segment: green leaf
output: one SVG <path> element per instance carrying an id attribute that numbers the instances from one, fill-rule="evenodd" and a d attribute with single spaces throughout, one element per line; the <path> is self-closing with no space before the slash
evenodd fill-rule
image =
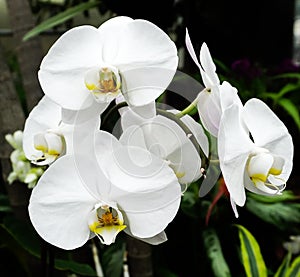
<path id="1" fill-rule="evenodd" d="M 247 210 L 248 210 L 264 221 L 269 223 L 282 230 L 291 228 L 291 224 L 297 225 L 300 221 L 300 204 L 298 203 L 283 202 L 271 203 L 265 203 L 257 201 L 252 198 L 248 198 L 245 206 Z"/>
<path id="2" fill-rule="evenodd" d="M 287 276 L 288 277 L 299 277 L 300 275 L 300 256 L 299 256 L 295 258 L 291 266 L 288 271 Z"/>
<path id="3" fill-rule="evenodd" d="M 289 251 L 287 255 L 286 255 L 284 259 L 274 276 L 275 277 L 286 277 L 286 274 L 290 264 L 291 258 L 292 255 L 290 251 Z"/>
<path id="4" fill-rule="evenodd" d="M 285 74 L 280 74 L 273 77 L 273 79 L 289 78 L 294 79 L 299 79 L 300 81 L 300 74 L 298 73 L 283 73 Z"/>
<path id="5" fill-rule="evenodd" d="M 204 244 L 206 249 L 207 255 L 211 262 L 211 267 L 215 277 L 227 277 L 231 276 L 229 268 L 224 258 L 219 240 L 219 239 L 215 230 L 211 228 L 203 230 L 203 234 Z"/>
<path id="6" fill-rule="evenodd" d="M 298 128 L 299 130 L 300 128 L 300 118 L 299 111 L 296 105 L 289 99 L 285 98 L 281 98 L 278 102 L 278 104 L 284 108 L 293 119 Z"/>
<path id="7" fill-rule="evenodd" d="M 42 32 L 60 24 L 68 20 L 85 11 L 95 7 L 99 4 L 99 1 L 94 0 L 96 1 L 91 1 L 83 3 L 80 4 L 72 7 L 44 21 L 25 34 L 23 38 L 23 42 L 37 35 Z"/>
<path id="8" fill-rule="evenodd" d="M 8 196 L 3 194 L 0 194 L 0 212 L 10 212 L 12 211 L 9 200 Z"/>
<path id="9" fill-rule="evenodd" d="M 4 218 L 2 226 L 15 240 L 20 246 L 32 255 L 36 257 L 39 257 L 40 253 L 40 241 L 39 237 L 31 225 L 25 222 L 22 222 L 16 219 L 16 218 L 12 216 L 8 216 Z"/>
<path id="10" fill-rule="evenodd" d="M 35 257 L 40 258 L 41 249 L 40 248 L 40 242 L 41 242 L 40 238 L 31 225 L 25 222 L 22 222 L 11 216 L 5 217 L 1 226 L 15 241 L 20 247 Z M 75 273 L 87 276 L 96 276 L 95 272 L 89 265 L 80 263 L 70 260 L 55 259 L 55 267 L 60 270 L 70 270 Z"/>
<path id="11" fill-rule="evenodd" d="M 246 274 L 247 277 L 267 277 L 267 269 L 263 258 L 260 249 L 259 245 L 256 240 L 250 232 L 244 227 L 240 225 L 235 225 L 239 230 L 239 235 L 241 246 L 241 253 L 243 264 Z"/>
<path id="12" fill-rule="evenodd" d="M 105 276 L 114 277 L 120 277 L 123 269 L 124 257 L 125 248 L 125 244 L 123 240 L 119 238 L 118 237 L 114 244 L 111 245 L 102 249 L 103 254 L 102 255 L 102 260 L 101 260 Z"/>
<path id="13" fill-rule="evenodd" d="M 283 87 L 278 93 L 278 98 L 282 98 L 285 94 L 289 92 L 296 91 L 300 88 L 300 85 L 299 84 L 289 83 L 284 86 Z"/>
<path id="14" fill-rule="evenodd" d="M 264 195 L 260 195 L 255 193 L 249 192 L 247 192 L 247 198 L 251 198 L 257 201 L 267 203 L 272 203 L 288 201 L 293 201 L 299 199 L 299 196 L 295 195 L 293 191 L 289 190 L 284 190 L 281 195 L 269 195 L 271 196 Z"/>
<path id="15" fill-rule="evenodd" d="M 69 270 L 76 274 L 79 274 L 85 276 L 97 276 L 96 272 L 95 271 L 90 265 L 76 262 L 71 260 L 67 260 L 55 259 L 55 268 L 59 270 Z"/>

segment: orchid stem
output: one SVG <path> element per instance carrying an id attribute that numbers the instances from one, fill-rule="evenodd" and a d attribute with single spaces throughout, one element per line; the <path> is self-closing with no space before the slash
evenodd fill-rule
<path id="1" fill-rule="evenodd" d="M 198 99 L 199 101 L 199 96 L 202 91 L 197 95 L 197 96 L 193 102 L 188 106 L 180 112 L 176 114 L 176 117 L 180 118 L 187 114 L 189 114 L 197 107 Z"/>

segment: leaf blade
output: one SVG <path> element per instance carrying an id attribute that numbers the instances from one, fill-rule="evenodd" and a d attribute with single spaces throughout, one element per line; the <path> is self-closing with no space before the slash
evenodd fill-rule
<path id="1" fill-rule="evenodd" d="M 243 264 L 246 274 L 247 277 L 267 277 L 267 269 L 263 258 L 261 253 L 260 248 L 258 243 L 254 237 L 246 228 L 241 225 L 236 225 L 234 226 L 238 227 L 239 235 L 241 246 L 241 252 L 242 256 Z"/>
<path id="2" fill-rule="evenodd" d="M 83 3 L 80 4 L 72 7 L 54 16 L 49 18 L 38 25 L 25 34 L 22 41 L 26 41 L 31 38 L 34 37 L 42 32 L 58 25 L 74 17 L 80 13 L 87 10 L 97 6 L 99 3 L 99 1 L 92 1 Z"/>

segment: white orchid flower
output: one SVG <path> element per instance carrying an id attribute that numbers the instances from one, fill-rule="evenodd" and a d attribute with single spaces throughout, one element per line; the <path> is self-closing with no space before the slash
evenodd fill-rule
<path id="1" fill-rule="evenodd" d="M 173 172 L 163 161 L 144 149 L 133 147 L 122 146 L 117 139 L 108 133 L 100 131 L 95 134 L 95 155 L 82 155 L 78 153 L 63 156 L 50 166 L 40 179 L 37 185 L 32 192 L 29 207 L 29 213 L 33 225 L 42 238 L 55 246 L 65 249 L 74 249 L 83 245 L 92 237 L 97 236 L 103 244 L 109 245 L 114 242 L 117 235 L 122 230 L 135 237 L 154 244 L 164 240 L 164 230 L 173 219 L 178 211 L 181 199 L 181 191 L 180 186 Z"/>
<path id="2" fill-rule="evenodd" d="M 129 108 L 127 110 L 123 110 L 121 114 L 121 121 L 123 132 L 119 140 L 125 145 L 133 145 L 141 147 L 148 150 L 159 157 L 165 160 L 168 165 L 173 169 L 178 179 L 181 184 L 187 185 L 197 180 L 202 176 L 201 167 L 201 159 L 199 149 L 200 146 L 207 157 L 208 153 L 208 140 L 200 124 L 199 124 L 191 117 L 186 115 L 177 120 L 181 122 L 182 126 L 170 119 L 161 115 L 157 115 L 147 119 L 140 116 Z"/>
<path id="3" fill-rule="evenodd" d="M 34 108 L 33 108 L 25 122 L 23 134 L 23 148 L 26 158 L 36 165 L 46 165 L 51 163 L 66 151 L 66 142 L 64 136 L 59 127 L 61 123 L 61 108 L 47 97 L 45 95 Z"/>
<path id="4" fill-rule="evenodd" d="M 83 140 L 86 135 L 87 137 L 87 132 L 91 132 L 100 127 L 100 115 L 107 105 L 104 105 L 100 107 L 94 104 L 88 109 L 77 111 L 68 110 L 62 108 L 45 95 L 33 109 L 26 120 L 24 127 L 23 138 L 23 148 L 26 158 L 36 165 L 47 165 L 52 163 L 59 157 L 67 153 L 73 153 L 73 142 L 74 136 L 80 136 Z"/>
<path id="5" fill-rule="evenodd" d="M 218 140 L 218 151 L 222 173 L 227 187 L 230 194 L 232 203 L 236 215 L 238 217 L 235 205 L 244 206 L 246 199 L 245 188 L 255 193 L 266 195 L 270 195 L 281 194 L 291 173 L 293 161 L 293 144 L 291 136 L 283 123 L 264 102 L 256 98 L 248 100 L 242 109 L 237 105 L 232 105 L 229 109 L 225 110 L 221 121 Z M 245 125 L 248 129 L 251 136 L 245 130 Z"/>
<path id="6" fill-rule="evenodd" d="M 211 56 L 209 49 L 206 43 L 203 43 L 200 50 L 199 62 L 196 55 L 187 29 L 186 30 L 186 46 L 189 53 L 196 65 L 198 66 L 205 88 L 204 90 L 200 92 L 197 98 L 197 107 L 201 121 L 206 130 L 211 134 L 216 137 L 218 136 L 218 133 L 220 121 L 223 111 L 232 104 L 236 103 L 242 107 L 242 103 L 237 93 L 237 89 L 230 84 L 229 82 L 225 81 L 221 84 L 218 76 L 216 72 L 216 67 Z"/>
<path id="7" fill-rule="evenodd" d="M 150 22 L 139 19 L 135 20 L 124 16 L 118 16 L 107 21 L 98 28 L 86 25 L 73 28 L 65 33 L 56 41 L 42 61 L 38 75 L 42 89 L 48 97 L 65 109 L 76 110 L 87 108 L 95 101 L 100 105 L 105 105 L 122 93 L 130 105 L 137 106 L 145 105 L 155 100 L 167 88 L 175 73 L 178 63 L 177 50 L 175 45 L 166 33 Z"/>

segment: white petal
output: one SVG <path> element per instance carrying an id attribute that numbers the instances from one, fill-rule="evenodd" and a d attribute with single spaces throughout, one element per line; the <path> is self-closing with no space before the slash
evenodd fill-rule
<path id="1" fill-rule="evenodd" d="M 131 107 L 132 111 L 136 113 L 142 117 L 142 118 L 146 119 L 150 119 L 156 116 L 156 102 L 154 101 L 142 106 L 133 106 Z"/>
<path id="2" fill-rule="evenodd" d="M 208 139 L 201 125 L 197 122 L 190 116 L 188 115 L 184 115 L 186 116 L 181 117 L 181 119 L 188 127 L 191 131 L 191 132 L 199 144 L 203 151 L 206 156 L 207 157 L 208 157 L 209 151 L 209 144 Z"/>
<path id="3" fill-rule="evenodd" d="M 175 63 L 167 67 L 162 63 L 157 62 L 156 64 L 154 63 L 149 65 L 145 62 L 144 64 L 137 64 L 135 68 L 128 68 L 128 66 L 121 67 L 122 83 L 122 92 L 126 100 L 129 105 L 136 106 L 143 106 L 148 104 L 156 100 L 167 88 L 172 80 L 176 70 L 177 65 Z"/>
<path id="4" fill-rule="evenodd" d="M 200 70 L 201 68 L 201 67 L 199 63 L 194 49 L 188 32 L 188 31 L 187 27 L 186 30 L 185 43 L 188 51 L 191 57 L 195 63 L 198 67 Z"/>
<path id="5" fill-rule="evenodd" d="M 271 154 L 263 153 L 261 153 L 250 158 L 247 168 L 248 173 L 250 177 L 256 178 L 260 179 L 265 182 L 267 179 L 268 174 L 272 166 L 274 160 Z"/>
<path id="6" fill-rule="evenodd" d="M 84 109 L 92 105 L 93 101 L 95 101 L 91 94 L 86 87 L 84 81 L 84 76 L 87 69 L 79 69 L 79 70 L 56 72 L 56 73 L 44 70 L 40 70 L 38 73 L 39 80 L 42 88 L 45 94 L 52 100 L 65 109 L 76 110 Z"/>
<path id="7" fill-rule="evenodd" d="M 244 205 L 246 198 L 244 188 L 244 173 L 246 164 L 250 151 L 254 147 L 240 122 L 240 110 L 238 105 L 232 105 L 231 107 L 224 111 L 220 125 L 218 137 L 218 151 L 222 173 L 228 190 L 235 203 L 240 206 Z"/>
<path id="8" fill-rule="evenodd" d="M 257 146 L 264 147 L 265 145 L 284 138 L 289 136 L 288 130 L 283 123 L 267 105 L 263 101 L 254 98 L 247 101 L 244 107 L 244 111 L 243 115 L 245 122 L 248 127 Z"/>
<path id="9" fill-rule="evenodd" d="M 61 108 L 47 97 L 45 95 L 33 109 L 26 120 L 23 133 L 23 149 L 26 156 L 30 161 L 33 156 L 40 156 L 41 152 L 36 150 L 34 147 L 34 138 L 35 134 L 39 133 L 44 132 L 49 129 L 57 128 L 61 120 Z"/>
<path id="10" fill-rule="evenodd" d="M 211 92 L 209 92 L 205 90 L 200 93 L 198 97 L 198 99 L 197 108 L 199 113 L 200 119 L 205 129 L 212 135 L 216 137 L 217 137 L 219 128 L 219 124 L 221 116 L 221 111 L 219 95 L 219 91 L 217 89 L 215 90 L 211 90 Z"/>
<path id="11" fill-rule="evenodd" d="M 52 46 L 43 60 L 40 67 L 42 71 L 43 70 L 50 72 L 54 74 L 72 71 L 74 70 L 85 69 L 96 66 L 102 62 L 101 57 L 101 51 L 102 43 L 99 34 L 98 29 L 92 26 L 86 25 L 73 28 L 68 31 L 61 36 Z"/>
<path id="12" fill-rule="evenodd" d="M 173 169 L 178 179 L 181 184 L 189 184 L 197 180 L 202 176 L 201 167 L 201 161 L 200 156 L 197 151 L 195 147 L 191 142 L 192 141 L 187 140 L 186 143 L 181 144 L 180 148 L 168 155 L 167 158 L 171 163 L 170 167 Z"/>
<path id="13" fill-rule="evenodd" d="M 117 59 L 116 57 L 114 65 L 118 67 L 122 65 L 122 71 L 124 71 L 126 66 L 129 69 L 146 66 L 150 66 L 172 70 L 175 74 L 178 62 L 177 49 L 174 43 L 166 33 L 154 24 L 148 21 L 139 19 L 129 22 L 128 24 L 124 24 L 125 27 L 118 38 L 121 46 L 119 49 Z"/>
<path id="14" fill-rule="evenodd" d="M 41 177 L 37 185 L 33 190 L 30 198 L 29 211 L 30 218 L 33 225 L 40 236 L 48 242 L 58 247 L 69 250 L 82 246 L 89 238 L 90 232 L 87 221 L 89 212 L 92 210 L 96 200 L 89 194 L 81 183 L 75 163 L 71 156 L 64 156 L 49 167 Z"/>
<path id="15" fill-rule="evenodd" d="M 216 67 L 213 61 L 209 50 L 206 43 L 203 43 L 200 50 L 200 63 L 206 76 L 203 81 L 205 85 L 205 86 L 210 88 L 216 85 L 219 85 L 220 82 L 217 74 L 216 73 Z M 202 76 L 203 78 L 203 73 Z"/>
<path id="16" fill-rule="evenodd" d="M 102 24 L 99 26 L 98 31 L 100 37 L 103 43 L 102 52 L 102 57 L 103 61 L 107 63 L 114 64 L 116 56 L 117 56 L 119 49 L 123 47 L 121 40 L 120 42 L 120 37 L 124 32 L 124 28 L 126 31 L 126 28 L 127 24 L 133 21 L 133 19 L 129 17 L 125 16 L 116 16 L 106 21 Z"/>
<path id="17" fill-rule="evenodd" d="M 221 110 L 223 111 L 234 103 L 240 106 L 241 109 L 243 105 L 237 93 L 237 89 L 236 88 L 231 86 L 231 84 L 226 81 L 224 81 L 219 87 L 220 94 L 220 98 Z"/>
<path id="18" fill-rule="evenodd" d="M 122 78 L 122 90 L 125 98 L 128 103 L 134 106 L 142 106 L 152 102 L 163 93 L 170 83 L 176 71 L 178 63 L 177 49 L 173 41 L 164 32 L 151 22 L 143 20 L 134 20 L 126 25 L 122 33 L 119 38 L 120 48 L 114 65 L 119 68 Z"/>
<path id="19" fill-rule="evenodd" d="M 140 147 L 144 149 L 147 149 L 146 140 L 144 134 L 144 133 L 141 127 L 137 125 L 133 125 L 129 127 L 122 133 L 122 134 L 119 140 L 123 145 L 134 146 Z"/>
<path id="20" fill-rule="evenodd" d="M 122 147 L 115 150 L 112 156 L 106 158 L 106 166 L 105 171 L 111 183 L 110 199 L 118 203 L 119 210 L 123 211 L 125 223 L 130 229 L 131 233 L 135 236 L 143 238 L 154 236 L 164 230 L 170 221 L 171 222 L 178 210 L 181 198 L 181 189 L 176 177 L 172 170 L 168 167 L 166 163 L 150 153 L 140 148 L 132 147 Z"/>
<path id="21" fill-rule="evenodd" d="M 232 208 L 236 218 L 240 217 L 239 216 L 236 205 L 232 197 L 230 197 L 230 200 Z"/>
<path id="22" fill-rule="evenodd" d="M 110 183 L 105 174 L 99 161 L 103 161 L 105 165 L 105 159 L 106 155 L 112 151 L 110 147 L 114 148 L 114 145 L 121 145 L 116 139 L 112 140 L 113 136 L 108 133 L 100 131 L 93 131 L 94 125 L 91 121 L 91 127 L 86 130 L 91 130 L 90 132 L 80 130 L 90 126 L 88 125 L 78 125 L 78 132 L 76 129 L 76 135 L 73 139 L 74 155 L 75 162 L 83 184 L 90 193 L 97 196 L 98 195 L 106 196 L 110 188 Z"/>
<path id="23" fill-rule="evenodd" d="M 138 239 L 152 245 L 157 245 L 162 243 L 166 241 L 167 241 L 167 237 L 165 232 L 164 231 L 152 237 L 146 238 L 141 238 L 135 237 Z M 127 227 L 124 231 L 129 235 L 134 237 L 131 233 L 129 229 Z"/>
<path id="24" fill-rule="evenodd" d="M 58 135 L 50 132 L 45 134 L 45 140 L 47 141 L 48 149 L 49 154 L 60 155 L 64 150 L 64 146 L 62 138 Z"/>
<path id="25" fill-rule="evenodd" d="M 78 111 L 74 110 L 62 109 L 62 121 L 67 124 L 77 124 L 75 125 L 81 124 L 95 117 L 99 118 L 99 127 L 100 125 L 100 116 L 106 109 L 109 105 L 109 103 L 98 103 L 94 100 L 92 104 L 90 107 Z"/>
<path id="26" fill-rule="evenodd" d="M 254 139 L 255 144 L 260 147 L 266 148 L 274 155 L 280 156 L 285 160 L 285 164 L 280 177 L 285 180 L 288 180 L 293 167 L 293 162 L 294 148 L 292 138 L 287 129 L 283 123 L 267 105 L 258 99 L 249 99 L 245 105 L 245 111 L 243 115 L 245 122 L 251 133 Z"/>
<path id="27" fill-rule="evenodd" d="M 102 63 L 101 52 L 102 43 L 98 33 L 98 29 L 92 26 L 80 26 L 72 29 L 63 34 L 53 45 L 48 52 L 41 63 L 40 70 L 38 74 L 40 83 L 43 90 L 46 95 L 63 107 L 69 109 L 81 109 L 90 105 L 89 93 L 84 84 L 84 73 L 90 68 L 98 65 Z"/>

